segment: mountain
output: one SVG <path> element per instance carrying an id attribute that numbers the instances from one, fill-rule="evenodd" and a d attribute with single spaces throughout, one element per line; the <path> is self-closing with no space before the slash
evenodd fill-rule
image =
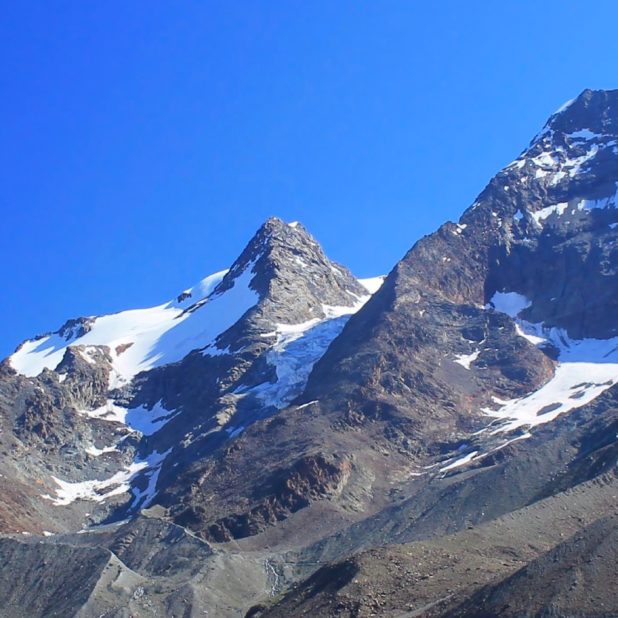
<path id="1" fill-rule="evenodd" d="M 10 482 L 24 480 L 24 492 L 16 500 L 37 503 L 31 509 L 44 512 L 38 526 L 14 522 L 18 532 L 64 531 L 67 518 L 72 525 L 87 512 L 93 523 L 137 512 L 154 500 L 160 477 L 178 477 L 196 459 L 221 447 L 255 421 L 273 414 L 300 394 L 313 365 L 350 316 L 370 297 L 367 288 L 344 268 L 330 261 L 300 223 L 287 225 L 274 217 L 262 226 L 230 269 L 210 276 L 167 303 L 148 309 L 126 311 L 107 316 L 71 319 L 57 331 L 23 343 L 3 365 L 6 418 L 13 422 L 6 431 L 18 456 L 7 458 L 16 469 Z M 30 478 L 46 489 L 32 496 Z M 34 452 L 25 468 L 20 449 Z M 373 280 L 367 286 L 381 283 Z"/>
<path id="2" fill-rule="evenodd" d="M 618 437 L 618 91 L 586 91 L 553 114 L 522 154 L 494 177 L 456 224 L 449 222 L 417 242 L 385 278 L 359 281 L 345 268 L 330 261 L 301 224 L 269 219 L 231 266 L 154 308 L 70 320 L 56 332 L 24 342 L 0 367 L 0 401 L 3 504 L 0 508 L 1 553 L 27 576 L 15 587 L 7 570 L 0 579 L 0 593 L 9 615 L 122 615 L 125 607 L 132 615 L 311 616 L 612 616 L 618 613 L 615 542 Z M 65 573 L 69 562 L 82 565 L 80 578 Z"/>

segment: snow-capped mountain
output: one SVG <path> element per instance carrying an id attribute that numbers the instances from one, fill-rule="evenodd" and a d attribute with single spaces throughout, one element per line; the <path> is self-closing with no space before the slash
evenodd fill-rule
<path id="1" fill-rule="evenodd" d="M 40 384 L 45 379 L 66 396 L 74 418 L 90 437 L 57 438 L 74 448 L 80 465 L 70 466 L 60 457 L 52 473 L 37 478 L 50 489 L 39 496 L 59 507 L 90 502 L 89 517 L 104 518 L 114 509 L 130 513 L 153 502 L 163 466 L 169 475 L 176 475 L 201 452 L 213 451 L 254 422 L 279 410 L 301 393 L 313 365 L 343 328 L 349 316 L 360 308 L 382 281 L 379 277 L 359 282 L 344 268 L 330 261 L 300 224 L 271 219 L 264 224 L 230 268 L 207 277 L 172 300 L 152 308 L 125 311 L 106 316 L 72 319 L 53 333 L 24 342 L 4 364 L 21 376 L 33 379 L 35 392 L 47 392 Z M 51 403 L 45 441 L 64 427 L 56 426 Z M 33 404 L 26 402 L 24 415 L 28 415 Z"/>
<path id="2" fill-rule="evenodd" d="M 56 332 L 24 342 L 0 367 L 0 392 L 3 506 L 0 510 L 3 554 L 26 572 L 40 572 L 15 591 L 0 580 L 0 596 L 16 607 L 44 580 L 33 614 L 119 615 L 127 606 L 134 615 L 325 616 L 484 616 L 505 615 L 608 616 L 616 614 L 615 547 L 618 440 L 618 91 L 586 91 L 556 112 L 521 155 L 497 174 L 459 220 L 418 241 L 386 277 L 360 281 L 329 259 L 301 224 L 269 219 L 228 269 L 212 275 L 158 307 L 71 320 Z M 52 593 L 68 559 L 85 567 L 77 581 L 87 595 L 66 594 L 62 606 Z M 528 589 L 530 614 L 521 596 Z"/>

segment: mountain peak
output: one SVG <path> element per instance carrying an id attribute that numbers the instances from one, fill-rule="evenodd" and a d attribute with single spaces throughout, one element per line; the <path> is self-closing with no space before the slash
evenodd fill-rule
<path id="1" fill-rule="evenodd" d="M 546 127 L 555 131 L 570 134 L 579 131 L 587 130 L 597 134 L 618 135 L 618 90 L 599 90 L 585 89 L 581 94 L 566 103 L 551 116 Z"/>
<path id="2" fill-rule="evenodd" d="M 614 473 L 618 447 L 618 139 L 614 137 L 618 92 L 588 90 L 553 115 L 528 150 L 497 174 L 458 224 L 447 223 L 415 244 L 372 299 L 348 270 L 331 261 L 302 224 L 272 217 L 261 224 L 231 268 L 208 276 L 173 301 L 150 308 L 70 320 L 57 332 L 28 341 L 0 367 L 1 547 L 22 573 L 17 592 L 10 569 L 0 579 L 0 602 L 16 615 L 90 615 L 108 607 L 127 607 L 134 615 L 177 612 L 282 616 L 342 614 L 421 615 L 496 615 L 509 604 L 511 617 L 531 604 L 523 597 L 533 571 L 536 591 L 550 590 L 534 607 L 535 613 L 598 615 L 599 606 L 616 616 L 614 537 L 617 483 Z M 579 586 L 573 587 L 572 564 L 590 564 Z M 89 594 L 57 595 L 69 576 L 73 589 Z M 110 573 L 124 585 L 109 587 Z M 76 562 L 93 568 L 68 570 Z M 413 585 L 431 576 L 431 586 Z"/>
<path id="3" fill-rule="evenodd" d="M 293 288 L 304 298 L 313 297 L 328 305 L 349 306 L 357 302 L 358 298 L 366 295 L 366 290 L 354 277 L 348 269 L 333 262 L 325 255 L 320 245 L 299 222 L 287 223 L 276 217 L 271 217 L 261 225 L 215 291 L 221 292 L 232 287 L 234 280 L 249 268 L 256 275 L 252 278 L 251 287 L 263 298 L 277 290 L 287 296 Z"/>
<path id="4" fill-rule="evenodd" d="M 317 245 L 317 243 L 304 226 L 300 222 L 296 221 L 287 223 L 278 217 L 274 216 L 267 219 L 258 229 L 248 245 L 256 244 L 263 247 L 272 248 L 279 245 L 287 245 L 296 241 L 303 241 L 313 245 Z"/>
<path id="5" fill-rule="evenodd" d="M 186 311 L 193 311 L 210 297 L 216 297 L 233 288 L 242 276 L 252 291 L 257 293 L 260 300 L 265 301 L 271 300 L 276 305 L 296 305 L 299 299 L 306 301 L 306 310 L 313 306 L 313 313 L 323 304 L 327 306 L 348 307 L 356 305 L 360 298 L 366 297 L 368 289 L 374 290 L 381 282 L 371 281 L 367 284 L 356 279 L 348 269 L 330 260 L 325 254 L 320 245 L 299 221 L 288 223 L 274 216 L 267 219 L 256 231 L 239 256 L 228 269 L 207 277 L 195 286 L 184 291 L 176 300 L 176 304 L 184 307 Z M 288 296 L 296 293 L 297 299 Z M 312 315 L 304 319 L 316 317 Z"/>

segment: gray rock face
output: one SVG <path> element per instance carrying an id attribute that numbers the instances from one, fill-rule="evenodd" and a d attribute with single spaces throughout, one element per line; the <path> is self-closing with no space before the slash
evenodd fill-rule
<path id="1" fill-rule="evenodd" d="M 110 567 L 111 554 L 100 548 L 80 548 L 47 544 L 42 545 L 22 542 L 11 539 L 1 539 L 0 544 L 0 552 L 5 566 L 0 572 L 0 595 L 2 599 L 3 613 L 6 617 L 19 618 L 27 615 L 40 616 L 75 616 L 88 599 L 106 569 Z M 62 579 L 57 578 L 59 571 L 63 573 Z M 71 564 L 71 569 L 66 569 L 67 564 Z"/>
<path id="2" fill-rule="evenodd" d="M 618 558 L 618 518 L 610 515 L 588 526 L 500 583 L 490 585 L 478 592 L 461 606 L 449 612 L 448 616 L 470 616 L 490 618 L 494 616 L 529 616 L 548 615 L 588 617 L 608 617 L 615 615 L 618 590 L 615 575 Z"/>
<path id="3" fill-rule="evenodd" d="M 592 582 L 608 616 L 618 609 L 602 588 L 616 562 L 602 538 L 615 523 L 618 350 L 618 207 L 618 91 L 586 91 L 551 118 L 527 149 L 493 178 L 458 223 L 447 223 L 412 247 L 372 297 L 347 269 L 331 262 L 302 226 L 269 219 L 227 271 L 189 290 L 164 307 L 175 316 L 149 353 L 164 359 L 127 379 L 119 379 L 121 364 L 142 342 L 122 336 L 107 345 L 93 340 L 98 318 L 71 319 L 53 337 L 65 356 L 36 375 L 18 375 L 9 360 L 0 365 L 1 532 L 0 553 L 27 574 L 14 590 L 7 572 L 0 579 L 0 597 L 15 615 L 127 615 L 195 615 L 205 611 L 221 615 L 323 616 L 408 615 L 526 615 L 519 601 L 533 571 L 541 582 L 535 613 L 594 616 L 592 607 L 573 586 L 569 563 L 586 558 L 581 579 Z M 232 311 L 236 302 L 244 310 L 211 337 L 203 337 L 217 306 Z M 82 589 L 63 577 L 63 560 L 83 564 Z M 46 349 L 26 341 L 19 356 Z M 193 340 L 185 356 L 164 355 Z"/>
<path id="4" fill-rule="evenodd" d="M 217 338 L 214 357 L 195 352 L 179 363 L 162 367 L 139 378 L 133 403 L 153 404 L 160 400 L 167 409 L 182 410 L 166 427 L 166 431 L 152 436 L 151 447 L 161 452 L 174 449 L 161 471 L 161 486 L 174 484 L 173 494 L 161 498 L 163 504 L 192 501 L 193 490 L 190 478 L 211 464 L 203 457 L 220 449 L 236 430 L 242 431 L 256 421 L 274 414 L 301 393 L 312 366 L 343 326 L 348 317 L 368 296 L 367 291 L 346 269 L 328 260 L 317 243 L 300 224 L 288 225 L 277 219 L 270 219 L 260 229 L 213 292 L 213 297 L 226 293 L 243 274 L 249 271 L 253 274 L 250 285 L 259 295 L 259 301 L 228 330 Z M 200 311 L 198 303 L 186 311 Z M 289 345 L 285 338 L 288 332 L 293 333 Z"/>
<path id="5" fill-rule="evenodd" d="M 267 555 L 244 556 L 217 550 L 178 527 L 151 516 L 140 517 L 127 524 L 98 529 L 84 534 L 49 537 L 45 539 L 0 539 L 0 559 L 11 567 L 0 570 L 0 593 L 3 603 L 3 616 L 19 618 L 25 615 L 68 617 L 109 616 L 115 618 L 134 616 L 236 615 L 260 598 L 262 591 L 272 589 L 272 566 Z"/>

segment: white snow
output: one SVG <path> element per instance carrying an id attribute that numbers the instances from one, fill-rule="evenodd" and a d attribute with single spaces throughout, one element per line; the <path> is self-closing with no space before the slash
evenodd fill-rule
<path id="1" fill-rule="evenodd" d="M 143 469 L 148 471 L 149 480 L 148 487 L 142 492 L 134 488 L 135 499 L 134 504 L 143 497 L 150 498 L 154 497 L 153 491 L 161 464 L 169 452 L 161 454 L 156 451 L 144 460 L 137 459 L 128 466 L 107 479 L 101 480 L 90 480 L 72 483 L 53 476 L 51 477 L 58 486 L 55 497 L 47 495 L 41 496 L 51 501 L 55 506 L 66 506 L 78 500 L 87 500 L 97 502 L 102 502 L 113 496 L 120 495 L 129 491 L 131 483 Z"/>
<path id="2" fill-rule="evenodd" d="M 190 311 L 181 309 L 175 301 L 147 309 L 132 310 L 96 318 L 90 331 L 81 337 L 68 341 L 56 334 L 25 342 L 19 350 L 10 357 L 10 363 L 15 370 L 27 376 L 36 376 L 45 368 L 54 369 L 61 360 L 68 345 L 109 346 L 115 377 L 119 383 L 111 383 L 112 387 L 129 380 L 138 373 L 160 365 L 178 361 L 193 350 L 203 348 L 213 343 L 215 338 L 230 327 L 247 311 L 258 302 L 258 294 L 248 286 L 253 277 L 252 263 L 235 279 L 233 287 L 222 293 L 209 296 Z M 215 287 L 225 270 L 205 279 L 197 286 L 204 293 Z M 131 346 L 123 351 L 121 346 Z"/>
<path id="3" fill-rule="evenodd" d="M 455 357 L 454 362 L 459 364 L 465 368 L 469 370 L 472 363 L 477 359 L 480 354 L 480 350 L 476 350 L 476 351 L 470 354 L 466 355 L 459 355 Z"/>
<path id="4" fill-rule="evenodd" d="M 598 134 L 593 132 L 588 129 L 584 129 L 567 134 L 568 137 L 572 139 L 583 140 L 587 140 L 595 138 L 600 136 Z"/>
<path id="5" fill-rule="evenodd" d="M 292 400 L 300 394 L 305 386 L 314 365 L 323 355 L 330 344 L 340 333 L 351 315 L 359 310 L 371 296 L 367 295 L 361 298 L 352 306 L 322 306 L 325 317 L 321 319 L 315 318 L 299 324 L 277 324 L 275 331 L 262 335 L 266 337 L 276 337 L 276 341 L 266 355 L 267 362 L 275 368 L 277 379 L 275 383 L 265 382 L 250 390 L 267 406 L 273 406 L 279 409 L 286 407 Z"/>
<path id="6" fill-rule="evenodd" d="M 97 457 L 103 454 L 110 452 L 114 452 L 118 450 L 116 445 L 107 447 L 100 449 L 92 444 L 88 446 L 84 449 L 86 453 L 92 456 Z"/>
<path id="7" fill-rule="evenodd" d="M 150 410 L 144 406 L 133 408 L 127 408 L 119 405 L 109 399 L 106 404 L 94 410 L 79 410 L 78 413 L 89 417 L 120 423 L 126 426 L 133 431 L 137 431 L 146 436 L 149 436 L 155 433 L 174 417 L 179 412 L 174 410 L 171 411 L 164 408 L 160 401 L 156 404 Z"/>
<path id="8" fill-rule="evenodd" d="M 580 173 L 585 165 L 588 161 L 596 156 L 599 150 L 599 146 L 597 144 L 593 144 L 590 148 L 588 152 L 581 156 L 568 159 L 564 162 L 564 167 L 569 167 L 569 175 L 573 177 Z"/>
<path id="9" fill-rule="evenodd" d="M 570 204 L 574 212 L 578 211 L 589 211 L 593 209 L 616 208 L 616 197 L 618 186 L 617 184 L 614 191 L 608 195 L 597 199 L 585 199 L 573 200 L 569 203 L 565 202 L 551 205 L 534 212 L 530 213 L 532 217 L 539 226 L 543 226 L 543 222 L 551 216 L 555 214 L 559 216 L 563 215 L 566 211 Z"/>
<path id="10" fill-rule="evenodd" d="M 514 292 L 496 292 L 490 301 L 490 303 L 496 311 L 506 314 L 514 318 L 525 309 L 529 307 L 531 303 L 524 295 Z"/>
<path id="11" fill-rule="evenodd" d="M 554 165 L 556 165 L 556 160 L 552 153 L 542 152 L 542 153 L 530 159 L 536 166 L 553 168 Z"/>
<path id="12" fill-rule="evenodd" d="M 574 214 L 577 211 L 589 211 L 593 209 L 616 208 L 618 183 L 613 192 L 606 196 L 595 199 L 575 199 L 570 202 L 563 202 L 551 205 L 534 212 L 530 213 L 535 222 L 542 227 L 546 219 L 553 215 L 561 216 L 566 212 L 570 205 Z M 514 216 L 514 220 L 520 220 L 523 215 L 519 209 Z M 556 178 L 559 174 L 563 174 L 566 172 L 560 172 L 555 175 Z"/>
<path id="13" fill-rule="evenodd" d="M 559 415 L 587 404 L 618 382 L 618 337 L 605 340 L 591 339 L 574 340 L 569 337 L 563 329 L 547 328 L 540 324 L 533 324 L 517 318 L 518 314 L 530 305 L 530 301 L 520 294 L 512 293 L 496 293 L 491 301 L 496 310 L 506 313 L 516 319 L 518 333 L 536 345 L 552 345 L 559 350 L 558 361 L 553 378 L 539 389 L 521 398 L 506 401 L 494 400 L 498 405 L 498 409 L 484 408 L 483 413 L 503 421 L 492 433 L 511 431 L 520 427 L 531 427 L 552 421 Z"/>
<path id="14" fill-rule="evenodd" d="M 229 271 L 229 268 L 210 275 L 201 280 L 199 283 L 194 286 L 183 291 L 182 295 L 186 295 L 188 297 L 181 301 L 176 301 L 177 304 L 184 307 L 187 307 L 204 298 L 213 292 L 215 288 Z"/>
<path id="15" fill-rule="evenodd" d="M 373 277 L 368 278 L 358 279 L 359 283 L 371 294 L 373 294 L 378 291 L 382 285 L 386 277 L 385 274 L 381 276 Z"/>
<path id="16" fill-rule="evenodd" d="M 530 332 L 524 331 L 521 325 L 524 321 L 517 321 L 515 327 L 516 331 L 518 335 L 526 339 L 531 343 L 536 346 L 547 343 L 546 342 L 545 338 L 536 335 Z"/>
<path id="17" fill-rule="evenodd" d="M 118 472 L 108 479 L 100 480 L 90 480 L 72 483 L 53 476 L 51 477 L 58 486 L 55 498 L 44 494 L 43 498 L 50 500 L 57 506 L 65 506 L 79 499 L 101 502 L 113 496 L 127 492 L 130 488 L 130 480 L 135 477 L 137 473 L 148 466 L 147 462 L 134 462 L 126 468 Z"/>
<path id="18" fill-rule="evenodd" d="M 617 185 L 613 193 L 607 196 L 601 198 L 595 199 L 583 199 L 577 202 L 577 206 L 578 210 L 587 210 L 609 208 L 616 208 L 616 191 Z"/>
<path id="19" fill-rule="evenodd" d="M 553 116 L 554 116 L 563 112 L 575 101 L 575 98 L 571 99 L 567 101 L 556 110 L 552 115 Z"/>
<path id="20" fill-rule="evenodd" d="M 532 436 L 528 431 L 523 434 L 507 440 L 490 451 L 481 456 L 482 458 L 487 454 L 500 450 L 513 443 L 521 440 L 530 438 Z"/>
<path id="21" fill-rule="evenodd" d="M 553 214 L 562 215 L 568 206 L 568 203 L 560 203 L 543 208 L 538 211 L 530 213 L 532 217 L 538 225 L 542 226 L 542 221 L 543 221 Z"/>
<path id="22" fill-rule="evenodd" d="M 440 468 L 440 472 L 444 472 L 466 464 L 475 458 L 479 451 L 474 451 L 456 460 L 450 464 L 444 467 Z"/>
<path id="23" fill-rule="evenodd" d="M 312 320 L 298 325 L 278 325 L 276 333 L 277 339 L 271 350 L 267 353 L 266 360 L 275 367 L 277 378 L 275 383 L 266 382 L 252 389 L 263 403 L 267 406 L 274 406 L 280 409 L 287 405 L 302 392 L 313 366 L 324 353 L 331 342 L 341 331 L 349 316 L 341 316 L 323 320 Z"/>
<path id="24" fill-rule="evenodd" d="M 97 353 L 97 348 L 91 346 L 87 346 L 80 354 L 82 358 L 92 365 L 96 365 L 97 363 L 96 357 Z"/>
<path id="25" fill-rule="evenodd" d="M 360 297 L 350 292 L 350 294 L 357 299 L 353 306 L 343 305 L 345 306 L 334 306 L 322 304 L 322 309 L 325 315 L 324 320 L 329 320 L 345 316 L 349 316 L 357 312 L 367 301 L 371 296 L 370 294 Z"/>
<path id="26" fill-rule="evenodd" d="M 568 172 L 563 170 L 559 170 L 561 171 L 556 172 L 553 174 L 549 183 L 552 186 L 558 185 L 560 181 L 567 176 L 568 176 Z"/>
<path id="27" fill-rule="evenodd" d="M 78 414 L 84 415 L 90 417 L 124 424 L 128 409 L 115 404 L 113 400 L 108 400 L 106 404 L 93 410 L 77 410 Z"/>
<path id="28" fill-rule="evenodd" d="M 312 405 L 319 402 L 317 401 L 319 400 L 313 400 L 304 404 L 299 405 L 296 409 L 298 410 L 303 409 Z"/>
<path id="29" fill-rule="evenodd" d="M 599 153 L 600 149 L 616 148 L 615 140 L 607 141 L 594 140 L 595 137 L 600 137 L 586 130 L 582 130 L 568 135 L 573 143 L 573 148 L 560 145 L 547 144 L 547 148 L 552 148 L 552 151 L 545 151 L 533 157 L 527 157 L 525 153 L 516 161 L 507 167 L 515 166 L 522 167 L 526 161 L 530 161 L 537 168 L 533 174 L 536 179 L 548 177 L 548 185 L 555 186 L 565 177 L 574 178 L 584 170 L 585 165 Z M 584 147 L 584 152 L 575 157 L 575 153 L 580 153 Z"/>
<path id="30" fill-rule="evenodd" d="M 154 452 L 145 460 L 149 468 L 143 473 L 148 480 L 147 486 L 143 490 L 134 486 L 132 490 L 134 497 L 131 509 L 143 508 L 147 508 L 152 502 L 156 496 L 156 487 L 162 464 L 173 448 L 169 448 L 165 453 Z"/>

